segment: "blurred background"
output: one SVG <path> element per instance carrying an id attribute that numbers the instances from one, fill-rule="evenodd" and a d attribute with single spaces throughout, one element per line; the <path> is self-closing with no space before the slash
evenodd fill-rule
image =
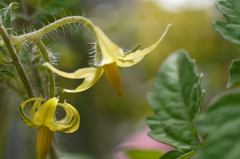
<path id="1" fill-rule="evenodd" d="M 81 155 L 83 159 L 115 159 L 114 154 L 118 151 L 118 147 L 129 135 L 148 128 L 145 122 L 146 117 L 154 115 L 146 99 L 146 94 L 152 92 L 154 80 L 161 63 L 172 53 L 180 49 L 185 49 L 189 54 L 191 58 L 196 60 L 197 69 L 199 73 L 204 73 L 202 87 L 206 91 L 204 99 L 204 107 L 206 107 L 210 99 L 220 92 L 226 89 L 226 85 L 228 78 L 228 68 L 232 60 L 239 57 L 239 49 L 235 46 L 222 38 L 212 27 L 213 20 L 225 19 L 215 6 L 216 0 L 203 0 L 199 1 L 185 0 L 82 0 L 72 5 L 58 10 L 54 15 L 48 14 L 38 14 L 36 20 L 30 23 L 18 18 L 14 21 L 13 28 L 19 32 L 22 32 L 22 28 L 31 28 L 32 26 L 37 29 L 42 27 L 41 23 L 46 24 L 62 17 L 73 15 L 83 15 L 92 20 L 94 24 L 100 26 L 109 38 L 125 50 L 130 50 L 142 43 L 141 49 L 148 47 L 154 43 L 162 34 L 167 24 L 173 23 L 166 36 L 159 46 L 142 60 L 139 64 L 128 68 L 120 68 L 120 71 L 124 97 L 120 99 L 112 87 L 107 81 L 104 74 L 95 85 L 86 91 L 79 93 L 71 94 L 58 92 L 61 102 L 65 99 L 79 110 L 81 117 L 81 125 L 78 131 L 70 134 L 57 133 L 59 150 L 63 151 L 63 156 L 72 156 L 68 158 L 76 159 Z M 20 119 L 18 107 L 22 101 L 16 97 L 10 101 L 8 100 L 10 96 L 14 96 L 12 91 L 6 88 L 1 90 L 0 127 L 0 158 L 13 159 L 17 158 L 20 159 L 30 158 L 29 152 L 34 155 L 35 151 L 35 141 L 31 141 L 27 140 L 30 135 L 33 139 L 36 135 L 36 129 L 28 128 Z M 59 69 L 69 72 L 73 72 L 77 69 L 89 66 L 90 54 L 94 39 L 92 34 L 85 26 L 76 27 L 73 25 L 64 28 L 64 32 L 52 35 L 44 39 L 45 44 L 53 51 L 59 53 Z M 80 85 L 83 80 L 74 80 L 57 77 L 57 86 L 63 88 L 73 89 Z M 37 0 L 20 0 L 19 3 L 23 3 L 29 15 L 36 10 Z M 14 14 L 24 12 L 21 7 L 13 11 Z M 13 1 L 5 0 L 4 2 L 8 4 Z M 5 84 L 1 82 L 2 87 Z M 10 108 L 6 105 L 12 105 Z"/>

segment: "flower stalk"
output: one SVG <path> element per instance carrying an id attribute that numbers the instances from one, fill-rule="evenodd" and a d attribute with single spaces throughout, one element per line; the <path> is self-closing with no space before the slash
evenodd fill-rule
<path id="1" fill-rule="evenodd" d="M 24 34 L 19 36 L 13 36 L 12 34 L 11 38 L 14 44 L 20 44 L 24 42 L 25 41 L 36 41 L 34 40 L 39 39 L 46 34 L 51 31 L 66 24 L 71 23 L 75 23 L 77 22 L 82 23 L 88 27 L 94 34 L 94 26 L 92 22 L 86 18 L 81 16 L 69 16 L 71 17 L 67 17 L 54 21 L 56 22 L 51 23 L 36 31 L 29 33 Z"/>
<path id="2" fill-rule="evenodd" d="M 43 43 L 42 43 L 41 39 L 38 39 L 34 40 L 34 42 L 42 54 L 43 57 L 45 62 L 49 62 L 49 64 L 51 60 L 50 59 L 47 49 Z M 48 71 L 49 87 L 49 97 L 51 98 L 55 96 L 55 80 L 54 75 L 52 71 L 48 69 L 47 71 Z"/>

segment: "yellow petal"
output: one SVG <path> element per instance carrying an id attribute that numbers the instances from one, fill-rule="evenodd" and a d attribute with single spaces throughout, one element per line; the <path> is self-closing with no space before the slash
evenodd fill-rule
<path id="1" fill-rule="evenodd" d="M 123 50 L 110 40 L 99 27 L 95 27 L 94 31 L 97 39 L 98 45 L 99 45 L 102 56 L 102 61 L 101 66 L 107 64 L 109 64 L 115 62 L 118 58 L 119 57 L 123 56 L 124 54 Z"/>
<path id="2" fill-rule="evenodd" d="M 144 56 L 149 53 L 159 45 L 159 44 L 162 40 L 166 34 L 169 28 L 172 24 L 168 24 L 164 32 L 157 42 L 155 43 L 151 46 L 150 47 L 143 50 L 138 50 L 135 52 L 127 54 L 126 54 L 119 60 L 126 61 L 133 60 L 133 61 L 143 57 Z M 124 67 L 124 65 L 122 65 L 120 66 Z M 116 64 L 119 65 L 119 63 Z"/>
<path id="3" fill-rule="evenodd" d="M 66 103 L 65 101 L 64 104 L 59 103 L 56 105 L 62 107 L 65 111 L 65 117 L 62 119 L 57 121 L 56 119 L 56 123 L 58 124 L 65 125 L 68 125 L 72 120 L 74 116 L 74 111 L 71 109 L 73 108 L 65 105 Z"/>
<path id="4" fill-rule="evenodd" d="M 42 100 L 41 102 L 41 100 L 36 100 L 33 105 L 31 109 L 30 110 L 30 119 L 33 120 L 34 120 L 34 116 L 36 112 L 41 105 Z"/>
<path id="5" fill-rule="evenodd" d="M 38 125 L 43 125 L 49 127 L 50 125 L 48 124 L 55 120 L 55 113 L 57 105 L 59 99 L 54 97 L 55 98 L 52 98 L 45 102 L 44 104 L 39 107 L 34 116 L 34 123 L 36 123 Z"/>
<path id="6" fill-rule="evenodd" d="M 67 133 L 71 133 L 75 131 L 79 128 L 80 122 L 80 116 L 77 110 L 71 105 L 67 103 L 61 104 L 60 102 L 58 105 L 63 107 L 66 110 L 71 110 L 73 115 L 72 116 L 69 112 L 69 114 L 66 113 L 66 118 L 63 123 L 63 119 L 61 122 L 63 124 L 60 129 L 60 130 L 57 131 L 61 131 Z M 56 123 L 60 124 L 59 122 Z M 72 120 L 67 120 L 70 119 Z"/>
<path id="7" fill-rule="evenodd" d="M 103 69 L 101 67 L 97 68 L 87 68 L 79 69 L 72 73 L 69 73 L 61 71 L 55 68 L 50 64 L 48 63 L 44 63 L 43 66 L 45 66 L 49 68 L 52 71 L 57 74 L 66 78 L 75 79 L 80 79 L 84 78 L 84 80 L 82 84 L 74 90 L 64 89 L 63 91 L 65 92 L 74 93 L 83 91 L 89 88 L 94 85 L 101 76 L 103 72 Z"/>
<path id="8" fill-rule="evenodd" d="M 46 125 L 52 131 L 60 131 L 66 133 L 71 133 L 75 131 L 79 128 L 80 122 L 80 116 L 77 110 L 71 105 L 67 103 L 61 104 L 63 103 L 59 103 L 56 105 L 63 107 L 66 113 L 66 114 L 64 118 L 62 120 L 58 121 L 54 120 L 55 118 L 55 117 L 45 121 L 44 125 Z"/>
<path id="9" fill-rule="evenodd" d="M 117 66 L 122 67 L 129 67 L 134 65 L 141 61 L 143 58 L 144 57 L 140 57 L 140 58 L 133 60 L 125 60 L 125 61 L 120 59 L 118 60 L 117 61 Z"/>
<path id="10" fill-rule="evenodd" d="M 45 126 L 41 126 L 38 131 L 37 144 L 37 148 L 36 146 L 37 152 L 37 158 L 40 159 L 45 159 L 50 149 L 52 144 L 53 132 L 49 130 L 49 128 Z"/>
<path id="11" fill-rule="evenodd" d="M 97 68 L 91 68 L 91 73 L 88 74 L 88 76 L 86 76 L 82 84 L 75 89 L 74 90 L 64 89 L 63 88 L 63 92 L 74 93 L 81 92 L 85 90 L 86 90 L 91 87 L 96 83 L 103 73 L 103 68 L 101 67 Z"/>
<path id="12" fill-rule="evenodd" d="M 33 119 L 34 113 L 34 111 L 32 111 L 42 103 L 40 102 L 45 100 L 41 98 L 32 98 L 30 99 L 29 99 L 23 102 L 20 106 L 20 114 L 22 119 L 24 120 L 27 125 L 33 127 L 39 126 L 41 125 L 36 124 Z M 25 107 L 28 102 L 33 102 L 31 101 L 35 101 L 32 108 L 30 109 L 30 113 L 28 116 L 25 112 Z"/>
<path id="13" fill-rule="evenodd" d="M 115 62 L 113 63 L 104 65 L 103 68 L 104 68 L 104 72 L 109 82 L 114 88 L 118 94 L 120 98 L 121 97 L 123 96 L 121 85 L 120 76 L 119 70 Z"/>

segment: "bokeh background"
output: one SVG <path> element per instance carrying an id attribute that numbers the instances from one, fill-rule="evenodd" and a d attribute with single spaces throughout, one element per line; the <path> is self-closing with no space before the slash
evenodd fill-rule
<path id="1" fill-rule="evenodd" d="M 162 34 L 167 24 L 173 23 L 173 25 L 162 42 L 153 52 L 148 55 L 138 64 L 132 67 L 120 69 L 124 98 L 119 98 L 114 90 L 104 76 L 89 90 L 79 93 L 71 94 L 58 92 L 61 100 L 65 99 L 79 110 L 81 117 L 81 125 L 78 131 L 70 134 L 57 133 L 58 139 L 58 147 L 63 153 L 63 157 L 71 154 L 72 158 L 80 158 L 79 155 L 84 159 L 113 159 L 119 145 L 131 134 L 144 129 L 147 127 L 145 121 L 146 117 L 153 115 L 146 98 L 146 94 L 152 91 L 155 77 L 162 62 L 172 53 L 180 49 L 185 49 L 189 54 L 191 58 L 196 60 L 197 69 L 199 73 L 203 73 L 203 77 L 202 86 L 205 91 L 204 104 L 204 109 L 212 98 L 220 92 L 225 90 L 228 77 L 228 68 L 232 60 L 239 57 L 239 49 L 221 37 L 212 27 L 212 21 L 218 19 L 225 20 L 221 13 L 216 9 L 215 4 L 216 0 L 203 0 L 199 1 L 185 0 L 82 0 L 74 5 L 59 10 L 54 16 L 46 14 L 38 15 L 38 19 L 30 24 L 21 20 L 16 19 L 13 28 L 21 32 L 23 28 L 33 27 L 37 29 L 42 27 L 41 23 L 46 24 L 62 17 L 72 15 L 83 15 L 92 20 L 94 24 L 100 26 L 102 29 L 113 41 L 126 50 L 130 50 L 139 44 L 142 44 L 141 49 L 152 45 Z M 18 107 L 21 102 L 11 91 L 6 88 L 1 90 L 0 127 L 0 158 L 13 159 L 31 158 L 29 154 L 35 154 L 35 140 L 27 140 L 36 136 L 36 129 L 30 129 L 21 121 L 18 111 Z M 89 55 L 93 46 L 94 39 L 92 34 L 85 26 L 76 27 L 74 25 L 65 27 L 64 32 L 55 33 L 44 39 L 47 46 L 55 52 L 59 52 L 59 69 L 70 72 L 72 72 L 79 68 L 88 67 Z M 68 88 L 72 89 L 81 84 L 82 80 L 74 80 L 57 77 L 57 86 L 61 88 Z M 25 2 L 28 13 L 34 12 L 38 0 L 23 0 L 18 3 Z M 12 12 L 22 12 L 20 8 Z M 10 3 L 10 0 L 5 0 L 6 3 Z M 2 81 L 0 85 L 5 85 Z M 6 105 L 12 105 L 10 108 Z"/>

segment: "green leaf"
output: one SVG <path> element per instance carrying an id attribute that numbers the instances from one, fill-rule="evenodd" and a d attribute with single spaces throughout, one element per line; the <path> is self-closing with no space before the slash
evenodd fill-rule
<path id="1" fill-rule="evenodd" d="M 40 0 L 39 3 L 39 4 L 38 8 L 39 12 L 55 14 L 61 9 L 59 8 L 63 8 L 68 6 L 73 5 L 80 1 L 81 0 Z"/>
<path id="2" fill-rule="evenodd" d="M 196 151 L 188 150 L 190 151 L 186 150 L 174 150 L 170 151 L 166 153 L 162 156 L 161 157 L 160 159 L 188 159 L 196 154 Z"/>
<path id="3" fill-rule="evenodd" d="M 20 6 L 19 3 L 15 2 L 11 3 L 10 4 L 8 7 L 4 8 L 3 7 L 0 11 L 0 16 L 2 20 L 2 23 L 5 28 L 10 28 L 11 16 L 11 10 L 14 9 L 18 8 Z"/>
<path id="4" fill-rule="evenodd" d="M 239 159 L 240 139 L 240 90 L 230 90 L 218 96 L 210 105 L 209 110 L 198 117 L 196 124 L 198 130 L 209 135 L 209 139 L 205 140 L 197 156 L 197 159 L 212 159 L 210 158 L 217 159 Z"/>
<path id="5" fill-rule="evenodd" d="M 229 74 L 230 76 L 227 84 L 227 88 L 229 88 L 235 85 L 239 85 L 240 83 L 240 60 L 233 60 L 229 68 Z"/>
<path id="6" fill-rule="evenodd" d="M 126 153 L 129 158 L 130 159 L 156 159 L 160 157 L 160 156 L 164 154 L 156 150 L 142 150 L 134 149 L 130 149 L 126 151 Z"/>
<path id="7" fill-rule="evenodd" d="M 216 3 L 216 5 L 219 11 L 222 12 L 226 19 L 226 21 L 223 21 L 217 20 L 213 22 L 213 25 L 216 31 L 220 33 L 221 36 L 225 39 L 238 46 L 240 46 L 240 9 L 239 11 L 240 5 L 240 1 L 238 0 L 227 0 L 225 1 L 220 1 Z"/>
<path id="8" fill-rule="evenodd" d="M 199 112 L 201 103 L 202 103 L 203 92 L 201 89 L 200 84 L 202 75 L 196 74 L 195 62 L 189 58 L 185 51 L 178 51 L 170 56 L 163 64 L 160 69 L 156 80 L 154 86 L 154 93 L 148 94 L 148 101 L 156 115 L 151 117 L 148 117 L 147 122 L 152 131 L 149 132 L 149 135 L 154 139 L 158 141 L 172 146 L 179 149 L 186 150 L 191 150 L 195 149 L 199 145 L 193 126 L 193 120 L 196 114 Z"/>
<path id="9" fill-rule="evenodd" d="M 0 76 L 5 75 L 12 77 L 16 76 L 13 74 L 15 73 L 13 73 L 9 71 L 2 71 L 4 70 L 0 71 Z"/>

